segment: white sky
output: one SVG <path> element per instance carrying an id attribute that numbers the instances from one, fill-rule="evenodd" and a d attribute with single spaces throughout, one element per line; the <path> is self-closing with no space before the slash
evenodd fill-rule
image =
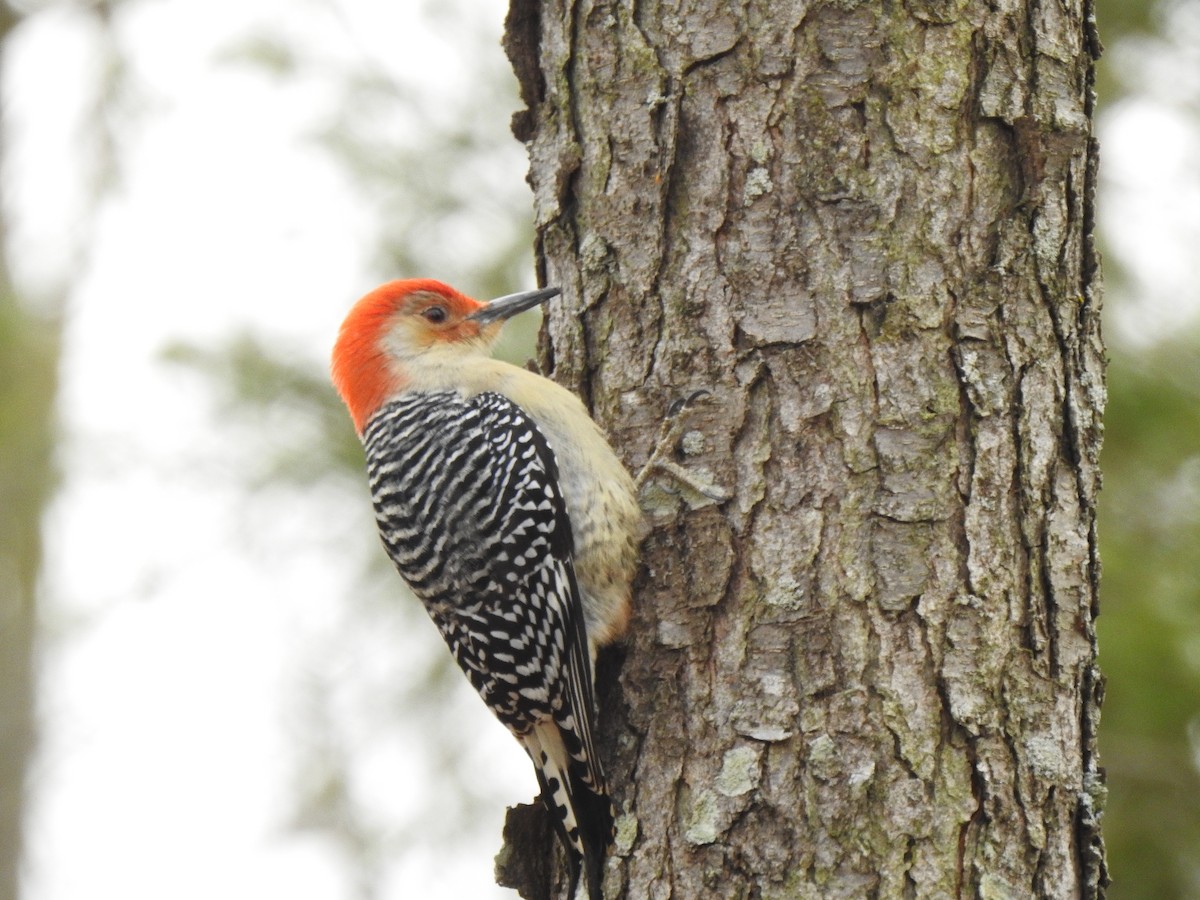
<path id="1" fill-rule="evenodd" d="M 104 206 L 86 270 L 79 274 L 69 222 L 78 215 L 78 86 L 95 81 L 96 58 L 82 21 L 66 12 L 43 13 L 21 35 L 6 69 L 8 113 L 21 137 L 9 171 L 10 201 L 22 214 L 18 259 L 26 283 L 52 286 L 82 275 L 71 302 L 63 387 L 69 479 L 50 525 L 50 639 L 44 681 L 42 753 L 35 769 L 26 900 L 352 898 L 356 889 L 337 851 L 322 839 L 287 828 L 296 761 L 291 746 L 295 680 L 358 571 L 336 558 L 342 531 L 370 527 L 365 492 L 361 519 L 323 516 L 320 503 L 288 510 L 285 530 L 265 537 L 268 555 L 239 550 L 240 530 L 270 521 L 228 488 L 212 489 L 189 463 L 207 455 L 225 465 L 229 456 L 202 386 L 161 365 L 157 355 L 173 339 L 215 343 L 248 325 L 306 356 L 323 359 L 344 310 L 378 276 L 369 269 L 373 222 L 333 163 L 306 138 L 334 98 L 317 84 L 293 87 L 217 61 L 220 52 L 262 24 L 319 41 L 333 59 L 384 67 L 402 84 L 454 85 L 445 35 L 419 33 L 410 5 L 404 3 L 167 0 L 136 4 L 122 17 L 121 38 L 145 92 L 146 115 L 125 151 L 123 187 Z M 1150 341 L 1194 319 L 1197 303 L 1200 134 L 1175 109 L 1169 85 L 1109 111 L 1100 123 L 1106 187 L 1101 213 L 1110 246 L 1129 270 L 1139 299 L 1116 319 L 1124 339 Z M 515 897 L 490 885 L 504 802 L 528 801 L 536 791 L 524 756 L 475 699 L 467 697 L 472 730 L 488 736 L 464 782 L 501 782 L 491 816 L 441 858 L 424 845 L 386 867 L 380 898 Z M 426 784 L 418 734 L 402 742 L 383 742 L 357 762 L 363 786 L 376 795 L 381 816 L 409 817 Z M 505 3 L 488 0 L 498 41 Z M 374 655 L 360 665 L 387 669 L 390 662 Z M 353 681 L 359 662 L 338 660 Z M 431 629 L 414 639 L 437 641 Z"/>

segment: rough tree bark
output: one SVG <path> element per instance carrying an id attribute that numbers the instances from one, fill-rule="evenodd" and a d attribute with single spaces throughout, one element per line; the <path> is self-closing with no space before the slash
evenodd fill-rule
<path id="1" fill-rule="evenodd" d="M 565 292 L 546 320 L 542 361 L 558 380 L 580 391 L 634 468 L 644 461 L 668 402 L 695 387 L 709 387 L 715 401 L 696 415 L 683 460 L 736 492 L 723 506 L 655 510 L 629 640 L 600 674 L 602 736 L 619 811 L 617 852 L 606 876 L 606 897 L 1099 897 L 1107 882 L 1099 824 L 1103 787 L 1094 744 L 1102 684 L 1095 665 L 1097 460 L 1104 398 L 1098 264 L 1091 238 L 1097 150 L 1091 132 L 1093 61 L 1099 50 L 1089 0 L 913 0 L 886 4 L 835 0 L 691 0 L 685 3 L 512 0 L 506 42 L 528 106 L 513 125 L 530 149 L 541 274 Z M 512 812 L 499 876 L 531 899 L 553 895 L 549 833 L 526 830 L 535 812 Z"/>

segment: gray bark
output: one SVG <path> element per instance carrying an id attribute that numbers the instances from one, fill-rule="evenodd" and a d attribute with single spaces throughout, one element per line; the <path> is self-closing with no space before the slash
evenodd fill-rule
<path id="1" fill-rule="evenodd" d="M 682 5 L 512 0 L 506 43 L 529 108 L 513 120 L 530 151 L 541 274 L 565 296 L 547 315 L 543 365 L 584 397 L 634 469 L 646 459 L 667 404 L 697 386 L 712 389 L 715 401 L 696 414 L 680 460 L 736 492 L 722 506 L 670 505 L 656 492 L 630 636 L 600 671 L 602 745 L 621 816 L 606 897 L 1097 897 L 1108 883 L 1098 822 L 1103 790 L 1095 743 L 1102 682 L 1095 666 L 1097 460 L 1104 398 L 1098 264 L 1091 238 L 1097 150 L 1091 133 L 1093 61 L 1099 50 L 1088 0 L 911 0 L 895 3 L 692 0 Z M 528 810 L 512 814 L 500 877 L 529 897 L 552 897 L 547 834 L 527 831 Z"/>

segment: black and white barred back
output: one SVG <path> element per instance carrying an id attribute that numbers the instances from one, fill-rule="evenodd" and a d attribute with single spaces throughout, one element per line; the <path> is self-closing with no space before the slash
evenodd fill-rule
<path id="1" fill-rule="evenodd" d="M 543 796 L 573 862 L 573 877 L 583 857 L 592 898 L 598 897 L 599 868 L 612 835 L 612 807 L 592 741 L 593 691 L 580 594 L 573 567 L 571 522 L 559 486 L 555 455 L 538 427 L 521 409 L 500 394 L 484 393 L 465 398 L 456 391 L 409 392 L 378 410 L 363 432 L 370 486 L 383 544 L 404 580 L 425 605 L 463 671 L 499 719 L 520 739 L 534 762 Z M 565 773 L 556 765 L 544 738 L 552 722 L 567 754 Z"/>

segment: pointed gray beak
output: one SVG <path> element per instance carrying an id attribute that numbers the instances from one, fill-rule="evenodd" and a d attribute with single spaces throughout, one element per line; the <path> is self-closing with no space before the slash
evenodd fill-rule
<path id="1" fill-rule="evenodd" d="M 504 320 L 519 313 L 532 308 L 561 293 L 558 287 L 550 287 L 537 290 L 517 293 L 501 297 L 491 301 L 483 308 L 467 317 L 483 325 Z"/>

